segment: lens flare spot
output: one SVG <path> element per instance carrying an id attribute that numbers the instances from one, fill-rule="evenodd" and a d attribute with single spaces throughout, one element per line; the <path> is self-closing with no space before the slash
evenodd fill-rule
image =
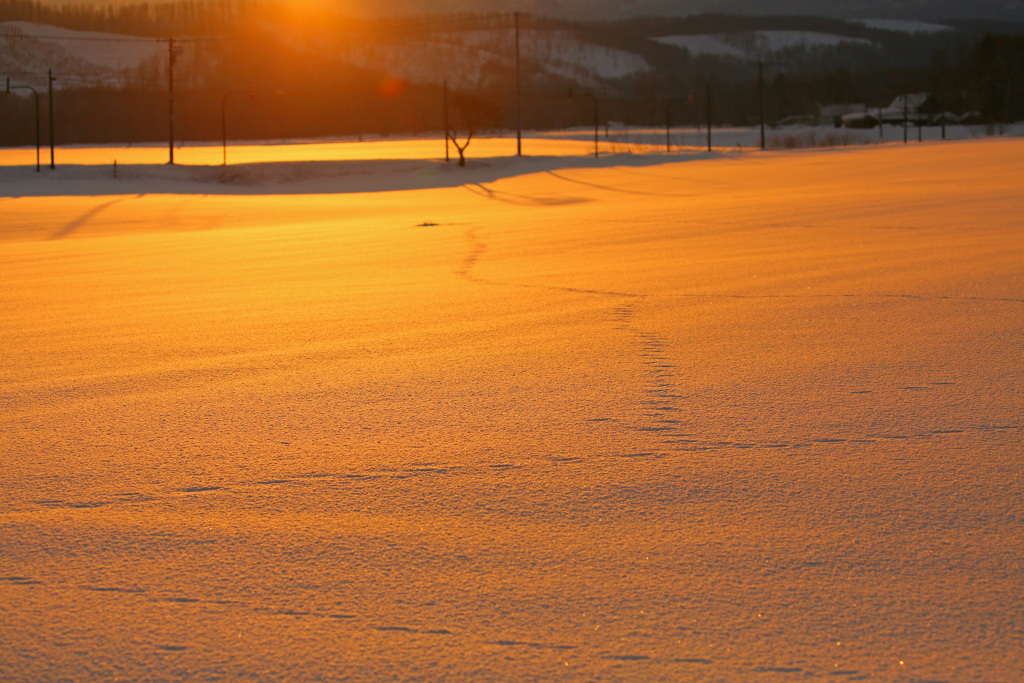
<path id="1" fill-rule="evenodd" d="M 388 99 L 396 98 L 403 94 L 407 87 L 407 83 L 403 78 L 389 76 L 385 78 L 378 84 L 377 91 L 379 96 Z"/>

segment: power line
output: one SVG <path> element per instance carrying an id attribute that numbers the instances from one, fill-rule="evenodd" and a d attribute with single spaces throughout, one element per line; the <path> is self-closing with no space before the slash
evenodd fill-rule
<path id="1" fill-rule="evenodd" d="M 46 41 L 111 42 L 152 43 L 165 43 L 172 39 L 177 43 L 220 42 L 238 40 L 270 40 L 275 38 L 270 35 L 232 36 L 211 36 L 189 37 L 182 38 L 178 37 L 113 37 L 109 38 L 78 36 L 49 36 L 18 33 L 16 34 L 0 34 L 0 40 L 13 39 L 32 39 Z"/>
<path id="2" fill-rule="evenodd" d="M 0 39 L 30 39 L 50 41 L 72 41 L 95 42 L 155 42 L 167 39 L 149 38 L 110 38 L 88 37 L 66 36 L 45 36 L 17 33 L 19 34 L 6 34 L 0 35 Z"/>
<path id="3" fill-rule="evenodd" d="M 513 28 L 515 13 L 494 13 L 480 16 L 406 20 L 381 20 L 370 22 L 383 29 L 399 30 L 445 27 L 457 27 L 463 25 L 479 25 L 483 28 Z M 24 38 L 48 41 L 117 42 L 148 43 L 169 41 L 169 37 L 139 37 L 116 36 L 109 37 L 87 36 L 65 36 L 2 32 L 0 39 L 13 39 Z M 277 38 L 270 34 L 263 35 L 174 37 L 175 42 L 187 43 L 232 41 L 237 40 L 272 40 Z M 531 19 L 531 15 L 524 13 L 519 13 L 520 18 Z"/>
<path id="4" fill-rule="evenodd" d="M 391 20 L 377 20 L 377 25 L 386 28 L 425 28 L 435 26 L 453 26 L 463 24 L 485 24 L 494 25 L 494 20 L 498 19 L 508 23 L 508 28 L 513 27 L 515 13 L 491 13 L 478 16 L 464 17 L 440 17 L 432 19 L 425 18 L 412 20 L 397 19 Z M 531 18 L 528 13 L 519 13 L 520 18 Z"/>

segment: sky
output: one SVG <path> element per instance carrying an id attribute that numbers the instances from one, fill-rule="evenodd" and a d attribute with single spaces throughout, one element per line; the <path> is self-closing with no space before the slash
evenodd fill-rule
<path id="1" fill-rule="evenodd" d="M 327 4 L 341 7 L 346 12 L 359 14 L 426 13 L 445 11 L 507 12 L 517 10 L 544 15 L 563 15 L 583 19 L 598 17 L 619 17 L 645 14 L 672 15 L 706 12 L 823 15 L 836 15 L 854 18 L 894 18 L 928 20 L 975 17 L 1000 18 L 1010 20 L 1024 20 L 1024 3 L 1020 0 L 924 0 L 916 3 L 903 0 L 580 0 L 515 0 L 511 2 L 496 2 L 489 0 L 390 0 L 370 3 L 366 0 L 304 0 L 305 2 Z M 77 0 L 43 0 L 44 4 L 79 4 Z M 132 0 L 96 0 L 96 4 L 129 4 Z"/>

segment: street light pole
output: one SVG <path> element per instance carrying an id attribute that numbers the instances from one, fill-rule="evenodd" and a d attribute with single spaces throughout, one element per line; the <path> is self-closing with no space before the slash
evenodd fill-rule
<path id="1" fill-rule="evenodd" d="M 759 90 L 759 103 L 760 125 L 760 143 L 762 151 L 766 148 L 765 127 L 764 90 L 763 62 L 758 62 Z"/>
<path id="2" fill-rule="evenodd" d="M 947 133 L 946 128 L 946 118 L 945 99 L 944 97 L 940 105 L 941 132 L 941 139 L 946 140 Z"/>
<path id="3" fill-rule="evenodd" d="M 174 37 L 167 38 L 168 44 L 168 110 L 169 164 L 174 165 L 174 142 L 175 138 L 174 115 L 174 68 L 175 58 Z"/>
<path id="4" fill-rule="evenodd" d="M 31 91 L 34 97 L 35 113 L 35 132 L 36 154 L 36 172 L 41 172 L 40 153 L 40 109 L 38 92 L 31 86 L 26 85 L 18 86 L 11 86 L 9 77 L 6 80 L 6 93 L 9 94 L 12 89 L 26 89 Z"/>
<path id="5" fill-rule="evenodd" d="M 521 114 L 521 81 L 520 58 L 520 14 L 517 10 L 514 15 L 515 19 L 515 66 L 516 88 L 516 118 L 517 140 L 517 156 L 522 156 L 522 137 Z"/>
<path id="6" fill-rule="evenodd" d="M 227 144 L 226 119 L 226 103 L 228 96 L 232 93 L 227 93 L 222 97 L 221 110 L 222 136 L 222 165 L 227 166 L 226 150 Z"/>
<path id="7" fill-rule="evenodd" d="M 450 128 L 448 102 L 448 84 L 446 79 L 443 85 L 443 118 L 445 145 L 445 160 L 447 164 L 450 160 Z"/>
<path id="8" fill-rule="evenodd" d="M 50 156 L 50 166 L 51 170 L 55 168 L 55 153 L 54 130 L 54 115 L 53 92 L 53 82 L 56 80 L 52 73 L 52 69 L 48 69 L 48 105 Z"/>
<path id="9" fill-rule="evenodd" d="M 595 158 L 599 156 L 599 151 L 598 147 L 599 141 L 599 107 L 597 97 L 591 93 L 584 92 L 582 94 L 591 98 L 594 105 L 594 154 Z M 569 90 L 569 100 L 573 100 L 573 92 L 571 88 Z"/>
<path id="10" fill-rule="evenodd" d="M 671 153 L 671 139 L 670 135 L 671 125 L 671 110 L 672 100 L 667 100 L 665 106 L 665 118 L 666 140 L 666 152 Z"/>
<path id="11" fill-rule="evenodd" d="M 708 152 L 712 152 L 712 139 L 711 122 L 712 114 L 711 103 L 712 87 L 710 81 L 706 85 L 706 93 L 707 135 L 707 148 Z"/>
<path id="12" fill-rule="evenodd" d="M 227 147 L 227 129 L 226 106 L 226 102 L 231 95 L 246 94 L 252 95 L 252 91 L 232 91 L 224 94 L 222 98 L 221 114 L 222 132 L 222 141 L 223 165 L 227 165 L 226 149 Z"/>
<path id="13" fill-rule="evenodd" d="M 903 125 L 904 143 L 906 144 L 908 141 L 908 95 L 905 90 L 904 95 L 903 112 L 904 116 L 903 121 Z"/>

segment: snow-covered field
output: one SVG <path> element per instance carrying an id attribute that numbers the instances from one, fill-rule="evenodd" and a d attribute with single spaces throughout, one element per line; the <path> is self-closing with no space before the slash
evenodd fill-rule
<path id="1" fill-rule="evenodd" d="M 0 168 L 0 401 L 0 680 L 399 680 L 1016 681 L 1024 648 L 1022 439 L 1024 306 L 1024 140 L 1009 138 L 824 150 L 474 159 L 463 169 L 435 160 L 350 161 L 393 165 L 359 192 L 327 189 L 313 161 L 297 179 L 279 159 L 237 187 L 213 175 L 216 166 L 168 168 L 159 159 L 126 165 L 138 178 L 108 178 L 109 149 L 83 151 L 54 174 L 23 165 Z"/>
<path id="2" fill-rule="evenodd" d="M 252 164 L 279 164 L 260 168 L 266 180 L 294 179 L 296 167 L 285 167 L 280 164 L 305 164 L 306 179 L 322 180 L 333 175 L 392 172 L 397 165 L 383 162 L 442 160 L 445 155 L 445 141 L 438 133 L 406 138 L 387 138 L 261 141 L 229 141 L 226 150 L 220 142 L 176 143 L 175 159 L 182 169 L 156 169 L 170 159 L 167 143 L 88 145 L 59 145 L 54 152 L 58 172 L 45 177 L 112 178 L 114 161 L 118 163 L 122 179 L 128 164 L 148 167 L 134 170 L 145 177 L 231 179 L 240 173 L 235 169 L 211 173 L 209 166 Z M 524 157 L 518 160 L 500 159 L 517 155 L 515 132 L 499 131 L 475 138 L 468 149 L 468 159 L 486 159 L 485 165 L 538 164 L 545 157 L 579 157 L 594 153 L 594 129 L 590 127 L 568 129 L 526 133 L 522 148 Z M 904 140 L 903 126 L 887 125 L 882 129 L 838 129 L 833 126 L 798 125 L 766 128 L 767 148 L 831 147 L 899 142 Z M 666 129 L 638 127 L 611 122 L 598 128 L 599 154 L 644 154 L 666 152 Z M 40 179 L 26 174 L 36 166 L 35 146 L 0 149 L 0 182 L 18 182 L 24 194 L 27 179 Z M 760 147 L 760 133 L 757 127 L 713 127 L 712 149 L 731 152 Z M 691 154 L 707 148 L 707 128 L 675 125 L 668 130 L 671 151 Z M 1024 137 L 1024 123 L 999 127 L 949 125 L 946 131 L 947 140 L 963 140 L 994 136 Z M 923 141 L 940 141 L 943 132 L 939 126 L 925 126 L 920 132 Z M 44 138 L 40 157 L 42 165 L 49 166 L 49 151 Z M 919 131 L 911 125 L 906 132 L 909 142 L 917 144 Z M 418 187 L 432 186 L 433 180 L 424 180 Z M 454 147 L 449 147 L 449 156 L 458 159 Z M 332 162 L 346 162 L 344 166 L 332 166 Z"/>

